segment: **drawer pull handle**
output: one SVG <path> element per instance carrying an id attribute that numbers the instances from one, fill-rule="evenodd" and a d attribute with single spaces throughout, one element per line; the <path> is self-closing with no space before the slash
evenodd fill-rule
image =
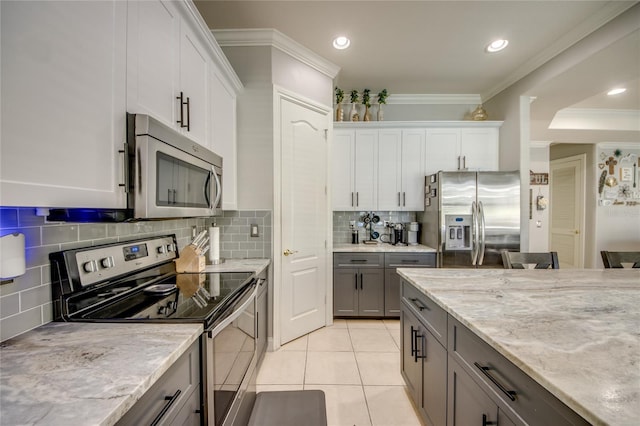
<path id="1" fill-rule="evenodd" d="M 414 329 L 412 325 L 411 327 L 411 356 L 414 356 L 415 350 L 415 345 L 414 332 L 415 334 L 417 330 Z"/>
<path id="2" fill-rule="evenodd" d="M 178 398 L 182 391 L 178 389 L 173 396 L 165 396 L 164 400 L 168 401 L 160 412 L 156 417 L 151 424 L 151 426 L 155 426 L 159 423 L 170 408 L 173 404 Z"/>
<path id="3" fill-rule="evenodd" d="M 430 309 L 416 298 L 411 298 L 409 299 L 420 311 L 425 310 L 430 310 Z"/>
<path id="4" fill-rule="evenodd" d="M 366 259 L 351 259 L 350 262 L 353 263 L 365 263 L 369 261 Z"/>
<path id="5" fill-rule="evenodd" d="M 419 259 L 402 259 L 401 262 L 404 263 L 418 263 L 419 261 Z"/>
<path id="6" fill-rule="evenodd" d="M 509 390 L 500 383 L 489 373 L 490 367 L 482 366 L 478 362 L 474 362 L 474 365 L 493 383 L 512 401 L 515 401 L 517 393 L 515 391 Z"/>
<path id="7" fill-rule="evenodd" d="M 487 417 L 484 413 L 483 416 L 482 426 L 498 425 L 497 424 L 497 422 L 487 421 Z"/>

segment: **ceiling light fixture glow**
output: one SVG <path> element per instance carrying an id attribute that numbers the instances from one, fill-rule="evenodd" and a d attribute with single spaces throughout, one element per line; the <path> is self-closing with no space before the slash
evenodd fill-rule
<path id="1" fill-rule="evenodd" d="M 615 95 L 620 94 L 626 91 L 626 88 L 615 88 L 606 93 L 608 94 L 607 95 L 611 96 Z"/>
<path id="2" fill-rule="evenodd" d="M 490 53 L 494 53 L 502 50 L 508 46 L 509 42 L 509 41 L 505 39 L 499 39 L 492 42 L 486 47 L 486 51 Z"/>
<path id="3" fill-rule="evenodd" d="M 347 37 L 343 36 L 338 36 L 340 37 L 336 37 L 333 41 L 333 47 L 337 49 L 342 50 L 348 48 L 350 44 L 350 40 Z"/>

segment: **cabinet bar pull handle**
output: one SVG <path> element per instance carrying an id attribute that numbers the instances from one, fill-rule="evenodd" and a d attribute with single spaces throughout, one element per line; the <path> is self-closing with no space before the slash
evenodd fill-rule
<path id="1" fill-rule="evenodd" d="M 173 396 L 165 396 L 164 400 L 168 401 L 160 412 L 155 418 L 151 424 L 151 426 L 156 426 L 162 419 L 166 413 L 173 404 L 178 398 L 182 391 L 178 389 Z"/>
<path id="2" fill-rule="evenodd" d="M 354 194 L 355 193 L 351 192 L 351 205 L 353 208 L 354 204 Z"/>
<path id="3" fill-rule="evenodd" d="M 357 275 L 359 274 L 355 273 L 354 276 L 355 274 L 355 290 L 359 289 L 358 288 L 358 279 Z"/>
<path id="4" fill-rule="evenodd" d="M 118 185 L 124 188 L 125 193 L 129 193 L 130 183 L 130 176 L 129 159 L 128 144 L 125 141 L 123 149 L 118 151 L 118 152 L 123 154 L 123 175 L 124 183 Z"/>
<path id="5" fill-rule="evenodd" d="M 466 156 L 463 156 L 463 170 L 466 170 Z"/>
<path id="6" fill-rule="evenodd" d="M 483 414 L 482 426 L 498 425 L 497 424 L 497 422 L 495 422 L 487 421 L 487 417 L 486 414 Z"/>
<path id="7" fill-rule="evenodd" d="M 460 156 L 458 156 L 458 170 L 459 170 L 461 169 L 460 164 L 461 164 L 460 161 Z"/>
<path id="8" fill-rule="evenodd" d="M 401 204 L 400 199 L 401 201 L 400 196 L 400 192 L 398 192 L 398 206 L 402 205 Z"/>
<path id="9" fill-rule="evenodd" d="M 187 109 L 187 126 L 186 124 L 187 131 L 190 131 L 190 99 L 188 96 L 187 99 L 186 103 Z"/>
<path id="10" fill-rule="evenodd" d="M 359 192 L 356 192 L 356 206 L 359 206 Z"/>
<path id="11" fill-rule="evenodd" d="M 416 298 L 411 298 L 409 299 L 420 311 L 425 310 L 430 310 L 427 306 L 423 304 Z M 418 303 L 419 302 L 421 303 Z"/>
<path id="12" fill-rule="evenodd" d="M 415 347 L 414 332 L 415 334 L 417 330 L 414 329 L 412 325 L 411 327 L 411 356 L 414 356 L 415 351 Z"/>
<path id="13" fill-rule="evenodd" d="M 500 383 L 489 373 L 490 367 L 482 366 L 478 362 L 474 362 L 474 365 L 493 383 L 512 401 L 516 401 L 516 395 L 517 395 L 516 391 L 509 390 Z"/>
<path id="14" fill-rule="evenodd" d="M 369 261 L 366 259 L 350 259 L 350 262 L 353 263 L 365 263 Z"/>
<path id="15" fill-rule="evenodd" d="M 427 356 L 423 354 L 426 354 L 424 340 L 424 335 L 420 334 L 418 334 L 418 330 L 416 330 L 416 334 L 414 335 L 416 350 L 413 355 L 413 359 L 416 363 L 420 359 L 425 359 Z M 418 339 L 422 340 L 422 351 L 423 355 L 418 355 Z"/>
<path id="16" fill-rule="evenodd" d="M 406 205 L 406 192 L 401 193 L 403 194 L 403 202 L 402 206 L 405 207 Z"/>
<path id="17" fill-rule="evenodd" d="M 364 274 L 360 273 L 360 288 L 362 291 L 363 287 L 363 275 Z"/>
<path id="18" fill-rule="evenodd" d="M 184 126 L 184 105 L 185 105 L 183 92 L 180 92 L 180 95 L 175 98 L 179 100 L 180 108 L 180 119 L 176 122 L 181 125 L 179 127 L 183 128 L 187 126 Z"/>
<path id="19" fill-rule="evenodd" d="M 402 259 L 401 262 L 404 263 L 418 263 L 419 261 L 419 259 Z"/>

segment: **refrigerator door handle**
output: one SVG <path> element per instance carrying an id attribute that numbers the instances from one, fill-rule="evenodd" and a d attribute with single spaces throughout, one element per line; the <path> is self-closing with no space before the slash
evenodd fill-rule
<path id="1" fill-rule="evenodd" d="M 472 243 L 471 252 L 471 264 L 475 267 L 478 256 L 478 213 L 476 203 L 474 200 L 471 207 L 472 213 L 472 238 L 471 245 Z"/>
<path id="2" fill-rule="evenodd" d="M 480 236 L 479 241 L 480 245 L 479 254 L 478 265 L 482 265 L 483 263 L 485 252 L 485 220 L 483 204 L 480 200 L 478 203 L 478 214 L 480 221 Z"/>

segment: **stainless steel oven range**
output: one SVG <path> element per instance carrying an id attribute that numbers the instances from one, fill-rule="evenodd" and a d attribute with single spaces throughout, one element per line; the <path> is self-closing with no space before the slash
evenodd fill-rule
<path id="1" fill-rule="evenodd" d="M 50 254 L 54 311 L 54 319 L 58 321 L 109 322 L 202 322 L 205 331 L 200 340 L 201 360 L 201 424 L 215 426 L 242 423 L 250 414 L 255 394 L 249 386 L 256 368 L 256 335 L 255 302 L 257 287 L 267 277 L 245 272 L 177 274 L 173 260 L 179 256 L 175 235 L 167 235 L 104 245 L 67 250 Z"/>

